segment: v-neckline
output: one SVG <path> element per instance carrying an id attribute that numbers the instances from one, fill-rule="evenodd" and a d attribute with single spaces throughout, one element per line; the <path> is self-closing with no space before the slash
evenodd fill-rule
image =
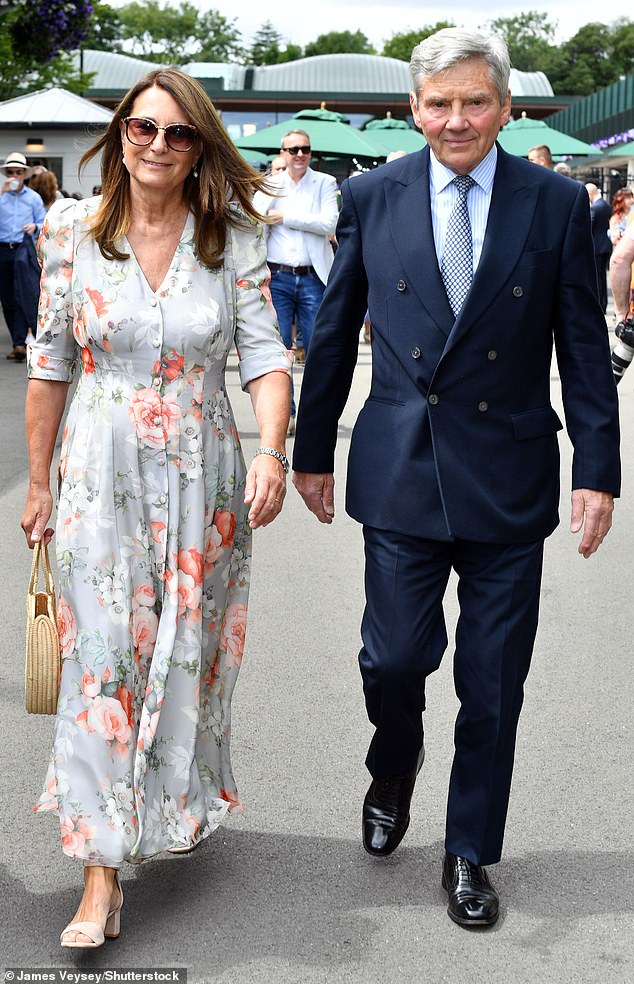
<path id="1" fill-rule="evenodd" d="M 184 223 L 169 264 L 163 279 L 154 291 L 145 273 L 127 236 L 123 237 L 130 251 L 131 255 L 144 283 L 153 296 L 159 295 L 164 285 L 172 271 L 177 253 L 185 235 L 189 231 L 193 217 L 190 210 L 186 216 Z"/>

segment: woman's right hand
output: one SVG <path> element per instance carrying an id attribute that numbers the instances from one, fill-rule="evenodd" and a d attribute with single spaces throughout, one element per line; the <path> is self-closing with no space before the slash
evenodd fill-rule
<path id="1" fill-rule="evenodd" d="M 54 534 L 54 529 L 46 526 L 52 513 L 53 502 L 49 487 L 29 487 L 26 504 L 21 521 L 21 526 L 25 533 L 29 548 L 33 549 L 35 543 L 40 541 L 47 546 Z"/>

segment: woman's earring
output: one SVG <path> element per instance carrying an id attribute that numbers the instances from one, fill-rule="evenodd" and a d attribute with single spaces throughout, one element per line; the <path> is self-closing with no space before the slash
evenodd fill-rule
<path id="1" fill-rule="evenodd" d="M 195 166 L 192 173 L 195 178 L 198 178 L 199 174 L 197 167 L 198 166 Z"/>

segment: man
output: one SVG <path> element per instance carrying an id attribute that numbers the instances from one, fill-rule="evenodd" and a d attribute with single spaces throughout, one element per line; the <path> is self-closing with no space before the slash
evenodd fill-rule
<path id="1" fill-rule="evenodd" d="M 596 270 L 599 303 L 605 315 L 607 308 L 607 275 L 609 258 L 612 250 L 612 244 L 608 234 L 612 209 L 608 202 L 603 198 L 599 189 L 594 183 L 587 183 L 585 187 L 590 201 L 591 229 Z"/>
<path id="2" fill-rule="evenodd" d="M 271 183 L 276 191 L 273 197 L 257 192 L 253 203 L 259 212 L 268 216 L 272 224 L 267 227 L 268 240 L 267 257 L 271 273 L 271 294 L 278 317 L 282 339 L 289 350 L 292 346 L 292 324 L 300 324 L 305 352 L 309 351 L 315 317 L 333 261 L 333 250 L 328 237 L 334 234 L 338 214 L 335 178 L 310 169 L 311 151 L 309 134 L 302 130 L 290 130 L 281 140 L 281 154 L 287 169 Z M 295 405 L 292 399 L 289 435 L 295 432 Z"/>
<path id="3" fill-rule="evenodd" d="M 23 185 L 29 173 L 25 156 L 17 152 L 8 155 L 1 168 L 4 178 L 0 191 L 0 300 L 6 322 L 12 338 L 13 347 L 7 358 L 16 362 L 24 362 L 26 358 L 26 337 L 28 328 L 35 329 L 35 325 L 28 325 L 26 315 L 16 300 L 15 289 L 15 264 L 17 252 L 21 250 L 24 236 L 39 233 L 45 214 L 43 202 L 38 194 Z"/>
<path id="4" fill-rule="evenodd" d="M 365 526 L 366 598 L 360 659 L 367 711 L 375 730 L 366 761 L 373 779 L 363 805 L 363 842 L 368 853 L 390 855 L 408 828 L 412 790 L 424 756 L 422 719 L 426 677 L 439 666 L 447 639 L 441 603 L 452 567 L 458 573 L 460 609 L 453 674 L 461 706 L 455 727 L 455 756 L 450 780 L 442 883 L 449 895 L 448 914 L 462 926 L 489 926 L 497 920 L 499 900 L 483 866 L 500 860 L 511 778 L 517 725 L 537 624 L 543 542 L 558 523 L 559 457 L 556 433 L 562 426 L 549 398 L 552 343 L 557 346 L 568 430 L 574 446 L 571 531 L 584 530 L 578 552 L 589 558 L 607 534 L 620 479 L 617 403 L 604 320 L 597 303 L 587 195 L 584 188 L 503 152 L 494 141 L 510 114 L 509 59 L 504 41 L 457 29 L 444 29 L 422 42 L 413 51 L 411 109 L 429 147 L 343 185 L 337 256 L 316 324 L 303 384 L 294 453 L 295 485 L 321 523 L 333 521 L 333 467 L 338 418 L 346 404 L 357 354 L 357 328 L 368 300 L 373 334 L 372 389 L 353 431 L 348 466 L 347 511 Z"/>
<path id="5" fill-rule="evenodd" d="M 533 163 L 551 170 L 553 169 L 553 160 L 550 148 L 546 145 L 539 145 L 532 148 L 528 151 L 528 160 Z"/>
<path id="6" fill-rule="evenodd" d="M 286 161 L 282 155 L 278 155 L 273 158 L 270 164 L 270 175 L 274 176 L 283 172 L 286 170 Z"/>

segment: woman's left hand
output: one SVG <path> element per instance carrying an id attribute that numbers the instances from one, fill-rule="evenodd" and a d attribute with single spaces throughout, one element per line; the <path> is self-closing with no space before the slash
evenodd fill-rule
<path id="1" fill-rule="evenodd" d="M 271 455 L 261 454 L 255 456 L 247 475 L 244 502 L 251 505 L 249 512 L 249 522 L 252 529 L 266 526 L 274 520 L 281 510 L 286 493 L 286 475 L 280 462 Z"/>

